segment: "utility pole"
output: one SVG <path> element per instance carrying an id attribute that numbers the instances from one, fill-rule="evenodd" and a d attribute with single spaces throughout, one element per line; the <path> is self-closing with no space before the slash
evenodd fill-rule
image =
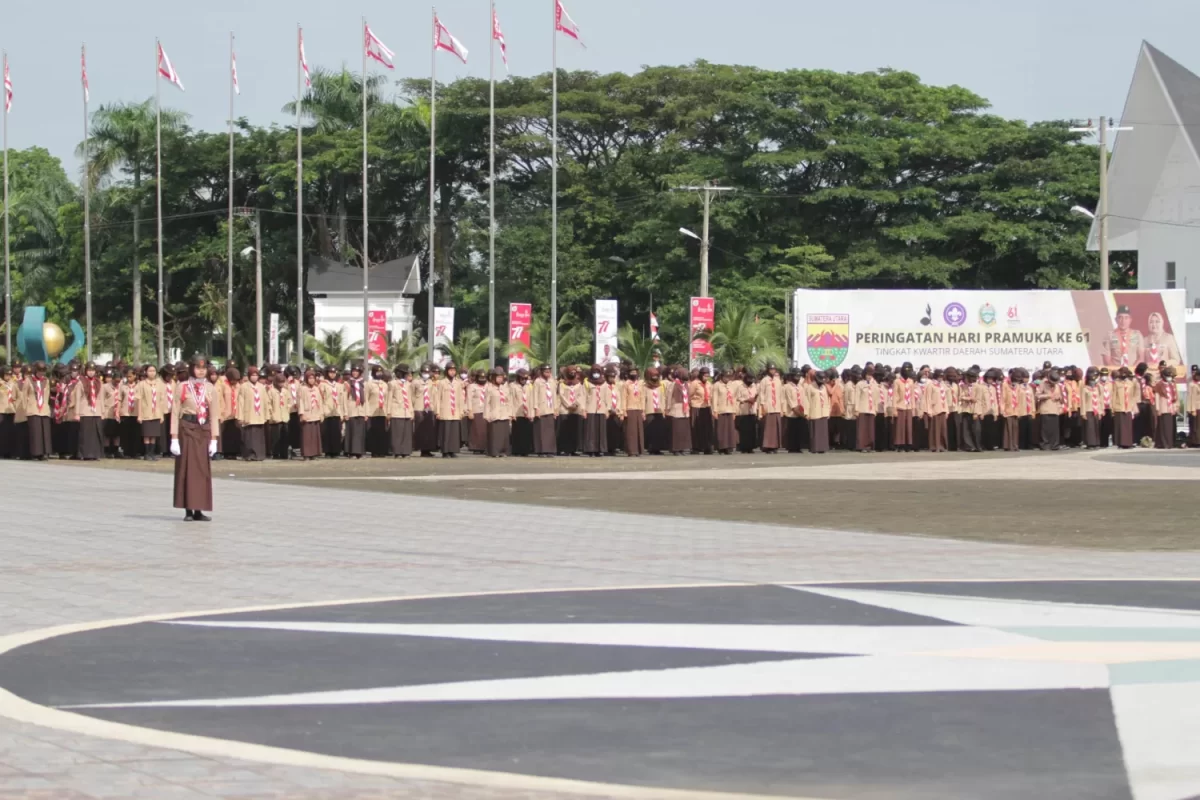
<path id="1" fill-rule="evenodd" d="M 255 247 L 256 269 L 256 360 L 259 365 L 264 363 L 263 306 L 262 244 L 261 209 L 255 209 Z"/>
<path id="2" fill-rule="evenodd" d="M 1108 134 L 1109 130 L 1124 131 L 1133 130 L 1130 126 L 1113 127 L 1111 118 L 1101 116 L 1096 126 L 1092 125 L 1092 120 L 1088 120 L 1086 127 L 1071 127 L 1072 132 L 1094 133 L 1098 136 L 1100 173 L 1099 178 L 1099 200 L 1095 216 L 1097 222 L 1098 244 L 1100 263 L 1100 290 L 1107 292 L 1110 288 L 1110 266 L 1108 236 L 1108 226 L 1109 206 L 1107 169 L 1108 171 Z"/>
<path id="3" fill-rule="evenodd" d="M 702 186 L 687 186 L 675 187 L 674 191 L 691 191 L 703 193 L 703 218 L 702 233 L 700 239 L 700 257 L 701 265 L 700 288 L 700 297 L 709 297 L 709 253 L 711 240 L 710 233 L 710 220 L 712 199 L 715 194 L 737 191 L 735 187 L 721 187 L 707 182 Z"/>

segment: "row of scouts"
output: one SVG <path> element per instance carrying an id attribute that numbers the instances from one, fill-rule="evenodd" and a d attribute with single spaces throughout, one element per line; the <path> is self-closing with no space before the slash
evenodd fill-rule
<path id="1" fill-rule="evenodd" d="M 759 375 L 743 369 L 720 371 L 650 368 L 644 376 L 635 367 L 565 367 L 556 378 L 549 365 L 508 374 L 499 368 L 460 374 L 455 365 L 423 364 L 415 374 L 404 364 L 389 372 L 376 365 L 370 371 L 267 366 L 209 371 L 218 431 L 216 457 L 259 461 L 269 458 L 456 456 L 465 451 L 493 456 L 623 455 L 844 450 L 967 451 L 1116 447 L 1129 448 L 1150 439 L 1159 448 L 1175 447 L 1177 412 L 1186 410 L 1189 426 L 1188 446 L 1200 447 L 1200 369 L 1193 367 L 1183 410 L 1172 368 L 1106 369 L 1044 366 L 1035 370 L 897 368 L 868 364 L 838 372 L 804 367 L 784 375 L 771 364 Z M 185 364 L 133 367 L 35 364 L 0 368 L 0 458 L 158 458 L 169 453 L 167 427 L 189 369 Z"/>

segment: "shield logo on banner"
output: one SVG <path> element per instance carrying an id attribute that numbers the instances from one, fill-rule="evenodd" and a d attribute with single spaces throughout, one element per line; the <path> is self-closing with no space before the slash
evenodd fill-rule
<path id="1" fill-rule="evenodd" d="M 814 366 L 822 370 L 836 368 L 844 362 L 848 354 L 850 342 L 850 317 L 846 314 L 808 314 L 806 336 L 808 354 Z"/>

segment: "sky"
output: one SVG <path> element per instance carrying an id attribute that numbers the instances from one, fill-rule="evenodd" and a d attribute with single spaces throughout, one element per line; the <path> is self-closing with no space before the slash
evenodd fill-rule
<path id="1" fill-rule="evenodd" d="M 1200 54 L 1190 47 L 1200 26 L 1200 4 L 1193 0 L 1004 0 L 843 0 L 837 4 L 812 0 L 564 0 L 567 10 L 583 31 L 586 49 L 565 38 L 559 41 L 559 68 L 634 72 L 644 65 L 685 64 L 698 59 L 773 69 L 810 68 L 860 72 L 886 67 L 916 73 L 928 84 L 962 86 L 990 100 L 995 114 L 1031 120 L 1120 116 L 1143 38 L 1194 71 L 1200 72 Z M 83 116 L 78 47 L 87 42 L 92 111 L 101 103 L 144 100 L 154 94 L 154 40 L 160 37 L 187 90 L 183 93 L 163 83 L 163 103 L 189 113 L 194 128 L 224 130 L 229 104 L 228 36 L 235 33 L 241 95 L 236 98 L 235 115 L 262 124 L 290 122 L 281 109 L 296 93 L 296 24 L 303 24 L 309 65 L 361 69 L 360 17 L 365 15 L 376 34 L 396 53 L 395 77 L 428 76 L 431 68 L 431 7 L 401 0 L 206 0 L 200 3 L 125 0 L 113 4 L 87 0 L 10 1 L 0 13 L 0 47 L 7 49 L 16 98 L 8 122 L 9 147 L 44 146 L 75 170 L 74 149 L 82 138 Z M 550 70 L 553 0 L 496 0 L 514 74 L 529 75 Z M 472 52 L 466 67 L 448 53 L 438 55 L 438 80 L 488 75 L 489 0 L 440 0 L 438 17 Z"/>

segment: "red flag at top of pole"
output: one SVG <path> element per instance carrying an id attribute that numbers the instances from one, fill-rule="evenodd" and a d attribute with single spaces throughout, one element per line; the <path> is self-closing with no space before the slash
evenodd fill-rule
<path id="1" fill-rule="evenodd" d="M 185 90 L 178 73 L 174 69 L 161 43 L 158 46 L 158 72 L 160 76 L 166 79 L 182 91 Z"/>
<path id="2" fill-rule="evenodd" d="M 86 66 L 86 50 L 81 47 L 81 79 L 85 97 L 85 102 L 90 101 L 90 93 L 89 84 Z"/>
<path id="3" fill-rule="evenodd" d="M 581 38 L 580 28 L 572 19 L 563 6 L 561 0 L 556 0 L 556 30 L 574 39 L 586 48 Z"/>
<path id="4" fill-rule="evenodd" d="M 306 87 L 312 87 L 311 74 L 307 62 L 305 53 L 302 30 L 299 31 L 299 57 L 300 63 L 304 76 Z"/>
<path id="5" fill-rule="evenodd" d="M 364 46 L 367 57 L 374 59 L 390 70 L 394 68 L 393 58 L 395 54 L 373 33 L 369 26 L 365 26 L 364 31 Z"/>
<path id="6" fill-rule="evenodd" d="M 652 340 L 659 340 L 659 324 L 656 316 L 652 311 L 650 314 L 650 327 Z"/>
<path id="7" fill-rule="evenodd" d="M 435 33 L 434 42 L 434 48 L 444 50 L 455 55 L 465 64 L 468 58 L 468 49 L 458 40 L 457 40 L 435 15 L 434 20 Z"/>
<path id="8" fill-rule="evenodd" d="M 3 66 L 3 71 L 5 98 L 5 113 L 11 111 L 13 96 L 12 84 L 9 69 L 9 64 L 6 55 Z"/>
<path id="9" fill-rule="evenodd" d="M 499 44 L 503 62 L 507 72 L 509 68 L 509 63 L 507 57 L 507 53 L 506 42 L 499 23 L 497 11 L 493 7 L 493 27 L 492 36 Z"/>

